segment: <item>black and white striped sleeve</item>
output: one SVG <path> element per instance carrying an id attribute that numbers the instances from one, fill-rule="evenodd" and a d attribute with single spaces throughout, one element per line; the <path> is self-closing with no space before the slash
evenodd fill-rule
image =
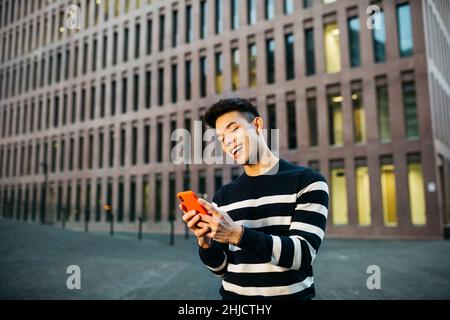
<path id="1" fill-rule="evenodd" d="M 269 261 L 274 265 L 294 270 L 298 270 L 304 266 L 310 266 L 313 262 L 324 236 L 328 212 L 328 203 L 329 195 L 328 186 L 323 176 L 316 172 L 309 170 L 306 174 L 302 175 L 297 184 L 297 193 L 295 206 L 290 225 L 288 236 L 280 236 L 270 235 L 244 227 L 244 233 L 238 246 L 242 249 L 246 250 L 259 259 L 265 261 Z"/>

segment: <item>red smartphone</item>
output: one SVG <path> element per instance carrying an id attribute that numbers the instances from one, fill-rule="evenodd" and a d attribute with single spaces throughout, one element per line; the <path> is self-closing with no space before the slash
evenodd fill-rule
<path id="1" fill-rule="evenodd" d="M 177 197 L 180 201 L 183 209 L 186 212 L 193 210 L 196 210 L 198 213 L 208 215 L 210 214 L 207 211 L 203 206 L 198 203 L 198 196 L 193 191 L 190 190 L 186 191 L 177 193 Z"/>

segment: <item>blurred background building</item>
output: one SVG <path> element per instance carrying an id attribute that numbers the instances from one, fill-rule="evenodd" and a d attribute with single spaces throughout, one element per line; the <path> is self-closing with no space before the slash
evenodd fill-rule
<path id="1" fill-rule="evenodd" d="M 328 236 L 368 238 L 442 238 L 450 219 L 450 2 L 445 0 L 383 0 L 84 0 L 78 1 L 0 0 L 0 213 L 4 217 L 39 223 L 48 223 L 78 229 L 107 230 L 113 218 L 116 230 L 135 231 L 140 217 L 144 222 L 144 230 L 166 232 L 170 221 L 174 219 L 177 231 L 184 231 L 175 195 L 177 191 L 190 188 L 211 198 L 215 190 L 243 172 L 236 166 L 176 165 L 170 162 L 171 132 L 177 128 L 205 130 L 205 125 L 198 124 L 207 108 L 221 97 L 239 96 L 250 99 L 258 108 L 268 128 L 280 128 L 279 153 L 287 160 L 319 170 L 328 179 L 331 190 Z"/>

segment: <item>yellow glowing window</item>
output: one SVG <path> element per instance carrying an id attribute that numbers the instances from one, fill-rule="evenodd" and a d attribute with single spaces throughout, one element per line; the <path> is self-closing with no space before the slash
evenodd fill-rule
<path id="1" fill-rule="evenodd" d="M 381 166 L 381 182 L 382 194 L 383 210 L 384 224 L 387 226 L 397 226 L 397 216 L 396 193 L 396 186 L 394 169 L 394 165 L 390 164 L 386 164 Z"/>
<path id="2" fill-rule="evenodd" d="M 109 14 L 109 0 L 102 0 L 104 3 L 103 9 L 104 7 L 104 12 L 105 20 L 108 20 Z"/>
<path id="3" fill-rule="evenodd" d="M 139 0 L 136 0 L 136 8 L 140 8 L 141 6 L 141 2 L 143 1 Z"/>
<path id="4" fill-rule="evenodd" d="M 343 119 L 342 104 L 343 98 L 340 96 L 335 96 L 331 95 L 328 97 L 329 127 L 329 133 L 330 145 L 335 146 L 339 146 L 343 145 L 344 136 L 343 135 Z"/>
<path id="5" fill-rule="evenodd" d="M 352 93 L 353 110 L 354 130 L 354 138 L 356 143 L 364 143 L 367 141 L 366 128 L 365 112 L 362 101 L 362 95 L 361 91 L 357 91 Z"/>
<path id="6" fill-rule="evenodd" d="M 256 44 L 250 44 L 248 49 L 249 51 L 249 57 L 248 61 L 249 65 L 249 87 L 256 87 L 257 78 L 256 71 L 256 65 L 257 61 L 256 59 L 257 49 Z"/>
<path id="7" fill-rule="evenodd" d="M 130 9 L 130 0 L 126 0 L 125 3 L 125 12 L 128 13 Z"/>
<path id="8" fill-rule="evenodd" d="M 222 93 L 223 89 L 223 57 L 222 53 L 218 52 L 215 56 L 215 64 L 216 62 L 215 69 L 216 67 L 215 76 L 215 81 L 216 93 L 218 94 Z"/>
<path id="9" fill-rule="evenodd" d="M 239 89 L 240 85 L 239 72 L 239 60 L 240 62 L 239 54 L 239 50 L 237 49 L 233 49 L 232 52 L 232 90 L 236 90 Z"/>
<path id="10" fill-rule="evenodd" d="M 341 68 L 340 45 L 340 32 L 338 28 L 337 23 L 332 23 L 324 25 L 324 39 L 325 57 L 326 71 L 329 73 L 333 73 L 340 72 Z"/>
<path id="11" fill-rule="evenodd" d="M 344 169 L 340 168 L 331 168 L 331 194 L 332 216 L 332 220 L 334 225 L 344 225 L 348 224 L 348 217 L 347 194 L 346 181 Z"/>
<path id="12" fill-rule="evenodd" d="M 357 201 L 358 219 L 359 225 L 363 226 L 367 226 L 371 224 L 371 220 L 370 183 L 368 168 L 367 166 L 361 166 L 356 168 L 356 189 Z"/>
<path id="13" fill-rule="evenodd" d="M 115 16 L 118 16 L 120 11 L 120 4 L 119 0 L 115 0 L 114 12 Z"/>
<path id="14" fill-rule="evenodd" d="M 426 225 L 426 215 L 425 200 L 424 185 L 422 169 L 420 162 L 414 163 L 408 163 L 408 175 L 409 197 L 409 201 L 411 213 L 411 221 L 413 225 Z"/>

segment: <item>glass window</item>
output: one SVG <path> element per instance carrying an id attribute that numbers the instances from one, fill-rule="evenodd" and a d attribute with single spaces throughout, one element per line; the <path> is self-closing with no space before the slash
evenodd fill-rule
<path id="1" fill-rule="evenodd" d="M 353 17 L 348 19 L 349 41 L 349 45 L 350 61 L 351 67 L 355 67 L 360 66 L 361 63 L 360 58 L 360 40 L 359 36 L 360 30 L 360 22 L 358 17 Z"/>
<path id="2" fill-rule="evenodd" d="M 403 82 L 403 90 L 404 110 L 405 120 L 406 138 L 417 138 L 419 135 L 419 130 L 417 112 L 416 94 L 415 83 L 414 81 Z"/>
<path id="3" fill-rule="evenodd" d="M 348 224 L 348 214 L 347 195 L 347 191 L 345 171 L 343 167 L 343 163 L 340 161 L 335 164 L 333 161 L 331 164 L 330 172 L 331 180 L 331 188 L 330 192 L 331 196 L 332 219 L 333 225 L 344 225 Z"/>
<path id="4" fill-rule="evenodd" d="M 364 162 L 364 164 L 357 164 L 356 169 L 356 194 L 357 202 L 358 218 L 358 222 L 360 226 L 367 226 L 371 224 L 371 212 L 370 189 L 370 184 L 369 171 L 367 166 Z"/>
<path id="5" fill-rule="evenodd" d="M 144 164 L 148 164 L 150 161 L 150 126 L 149 124 L 145 124 L 144 129 L 144 151 L 143 149 Z"/>
<path id="6" fill-rule="evenodd" d="M 288 126 L 289 130 L 288 131 L 288 148 L 291 149 L 295 149 L 297 148 L 297 144 L 296 113 L 296 105 L 295 101 L 288 101 L 287 104 L 287 108 Z"/>
<path id="7" fill-rule="evenodd" d="M 200 57 L 200 95 L 201 97 L 205 97 L 206 95 L 207 89 L 206 91 L 207 81 L 207 58 L 205 57 Z"/>
<path id="8" fill-rule="evenodd" d="M 124 217 L 124 182 L 122 177 L 119 178 L 118 187 L 118 193 L 117 216 L 117 221 L 122 222 Z"/>
<path id="9" fill-rule="evenodd" d="M 307 99 L 308 124 L 309 134 L 309 145 L 310 147 L 314 147 L 318 146 L 318 125 L 317 112 L 316 99 L 315 97 L 311 97 Z"/>
<path id="10" fill-rule="evenodd" d="M 137 163 L 137 158 L 138 140 L 138 136 L 137 127 L 133 127 L 132 129 L 132 133 L 131 150 L 131 163 L 132 165 L 136 165 Z"/>
<path id="11" fill-rule="evenodd" d="M 126 130 L 125 128 L 121 128 L 120 131 L 120 166 L 125 166 L 126 154 Z"/>
<path id="12" fill-rule="evenodd" d="M 97 180 L 96 187 L 96 205 L 95 220 L 96 222 L 100 222 L 101 221 L 102 203 L 102 195 L 101 190 L 102 192 L 102 187 L 101 180 Z"/>
<path id="13" fill-rule="evenodd" d="M 274 144 L 277 142 L 272 142 L 272 129 L 277 129 L 276 118 L 276 106 L 273 102 L 267 105 L 268 124 L 267 122 L 267 126 L 268 131 L 267 140 L 267 145 L 271 148 L 273 143 Z"/>
<path id="14" fill-rule="evenodd" d="M 420 155 L 408 155 L 408 178 L 409 200 L 411 216 L 411 221 L 413 225 L 426 225 L 426 207 L 423 175 L 421 162 Z"/>
<path id="15" fill-rule="evenodd" d="M 218 34 L 222 33 L 223 29 L 223 5 L 222 0 L 215 0 L 215 34 Z"/>
<path id="16" fill-rule="evenodd" d="M 274 18 L 275 14 L 275 1 L 273 0 L 265 0 L 265 19 L 267 20 L 271 20 Z"/>
<path id="17" fill-rule="evenodd" d="M 249 25 L 251 25 L 255 24 L 257 19 L 257 15 L 256 0 L 247 0 L 247 10 L 248 8 L 247 17 L 247 21 Z"/>
<path id="18" fill-rule="evenodd" d="M 312 28 L 310 28 L 305 30 L 305 47 L 306 69 L 306 75 L 311 75 L 315 74 L 315 62 L 314 41 L 314 33 Z"/>
<path id="19" fill-rule="evenodd" d="M 159 17 L 159 51 L 161 51 L 164 49 L 165 25 L 165 17 L 162 13 Z"/>
<path id="20" fill-rule="evenodd" d="M 257 49 L 256 44 L 249 44 L 248 49 L 248 56 L 249 54 L 248 61 L 248 66 L 249 70 L 248 71 L 249 83 L 249 87 L 256 87 L 257 81 L 257 56 L 256 58 L 257 53 Z"/>
<path id="21" fill-rule="evenodd" d="M 140 45 L 140 25 L 141 24 L 137 23 L 135 25 L 135 48 L 134 46 L 135 55 L 134 53 L 135 58 L 137 58 L 139 57 Z"/>
<path id="22" fill-rule="evenodd" d="M 384 62 L 386 59 L 385 52 L 386 42 L 385 19 L 383 10 L 378 12 L 374 14 L 375 27 L 372 30 L 373 39 L 374 59 L 376 63 Z"/>
<path id="23" fill-rule="evenodd" d="M 158 69 L 158 105 L 161 106 L 164 104 L 164 69 L 165 68 L 161 67 L 159 68 Z"/>
<path id="24" fill-rule="evenodd" d="M 155 222 L 159 222 L 161 221 L 162 213 L 162 187 L 161 174 L 157 174 L 156 176 L 155 187 Z"/>
<path id="25" fill-rule="evenodd" d="M 362 90 L 357 90 L 352 92 L 352 97 L 351 95 L 353 107 L 354 134 L 354 139 L 356 143 L 364 143 L 367 141 L 366 124 L 365 110 L 363 104 Z"/>
<path id="26" fill-rule="evenodd" d="M 129 27 L 125 27 L 124 32 L 124 37 L 123 54 L 123 60 L 124 62 L 128 61 L 128 53 L 129 35 Z"/>
<path id="27" fill-rule="evenodd" d="M 338 28 L 337 23 L 331 23 L 324 26 L 324 39 L 325 57 L 326 69 L 327 73 L 335 73 L 341 71 L 340 47 L 340 38 L 339 36 L 340 32 Z"/>
<path id="28" fill-rule="evenodd" d="M 152 38 L 153 24 L 152 19 L 147 19 L 147 34 L 146 49 L 146 53 L 147 55 L 151 54 L 152 48 Z"/>
<path id="29" fill-rule="evenodd" d="M 239 49 L 235 48 L 231 50 L 232 65 L 231 63 L 231 65 L 232 71 L 231 69 L 232 81 L 232 90 L 236 90 L 239 89 L 240 85 L 239 71 L 240 59 L 240 54 Z"/>
<path id="30" fill-rule="evenodd" d="M 178 10 L 173 10 L 172 13 L 172 47 L 176 47 L 178 42 Z M 188 17 L 187 18 L 188 20 Z"/>
<path id="31" fill-rule="evenodd" d="M 207 0 L 204 0 L 200 2 L 200 38 L 202 39 L 206 37 L 207 37 L 208 31 L 208 4 Z"/>
<path id="32" fill-rule="evenodd" d="M 176 103 L 177 101 L 178 81 L 177 76 L 177 64 L 172 64 L 171 71 L 171 101 L 172 103 Z"/>
<path id="33" fill-rule="evenodd" d="M 193 39 L 192 13 L 192 7 L 191 5 L 187 5 L 186 8 L 186 32 L 185 36 L 186 40 L 186 43 L 191 43 Z"/>
<path id="34" fill-rule="evenodd" d="M 145 105 L 148 110 L 151 106 L 152 86 L 152 75 L 151 71 L 147 70 L 146 72 L 145 81 Z"/>
<path id="35" fill-rule="evenodd" d="M 128 80 L 126 74 L 122 79 L 122 108 L 121 108 L 122 113 L 126 113 L 127 111 L 127 105 L 128 87 Z"/>
<path id="36" fill-rule="evenodd" d="M 412 22 L 410 5 L 409 3 L 405 3 L 397 6 L 397 16 L 398 34 L 400 54 L 401 57 L 405 57 L 412 56 L 413 52 L 413 39 Z"/>
<path id="37" fill-rule="evenodd" d="M 191 94 L 192 74 L 192 64 L 191 60 L 186 60 L 185 63 L 185 99 L 189 101 L 191 98 Z"/>
<path id="38" fill-rule="evenodd" d="M 239 0 L 231 0 L 231 28 L 232 30 L 236 30 L 239 26 Z"/>
<path id="39" fill-rule="evenodd" d="M 383 212 L 384 222 L 386 226 L 397 226 L 397 216 L 396 193 L 396 183 L 395 178 L 394 165 L 389 163 L 382 163 L 381 168 L 381 184 L 382 192 Z"/>
<path id="40" fill-rule="evenodd" d="M 215 82 L 216 92 L 217 94 L 221 94 L 223 89 L 223 54 L 220 52 L 216 52 L 215 57 Z"/>
<path id="41" fill-rule="evenodd" d="M 328 4 L 338 1 L 336 0 L 322 0 L 322 3 L 324 4 Z"/>
<path id="42" fill-rule="evenodd" d="M 164 123 L 158 122 L 157 127 L 157 162 L 162 162 L 163 158 L 163 124 Z"/>
<path id="43" fill-rule="evenodd" d="M 283 6 L 284 12 L 284 14 L 289 15 L 293 13 L 294 11 L 294 0 L 284 0 Z"/>
<path id="44" fill-rule="evenodd" d="M 376 90 L 377 98 L 378 120 L 380 139 L 382 141 L 391 141 L 391 134 L 389 114 L 388 94 L 388 90 L 387 86 L 383 85 L 384 86 L 377 86 Z"/>
<path id="45" fill-rule="evenodd" d="M 109 167 L 113 168 L 112 167 L 114 166 L 114 151 L 115 141 L 114 133 L 113 129 L 110 130 L 109 139 Z M 69 162 L 70 160 L 72 158 L 69 158 Z"/>
<path id="46" fill-rule="evenodd" d="M 142 220 L 143 222 L 147 221 L 147 219 L 149 211 L 149 204 L 150 188 L 148 178 L 148 176 L 144 176 L 143 178 L 142 189 Z"/>
<path id="47" fill-rule="evenodd" d="M 137 73 L 133 75 L 133 110 L 136 111 L 139 109 L 139 73 L 138 75 Z"/>
<path id="48" fill-rule="evenodd" d="M 266 42 L 266 48 L 267 78 L 267 84 L 271 84 L 275 83 L 275 43 L 274 39 L 267 39 Z"/>
<path id="49" fill-rule="evenodd" d="M 294 39 L 294 35 L 291 33 L 285 35 L 285 52 L 286 56 L 285 60 L 286 76 L 286 80 L 290 80 L 295 78 L 295 64 Z"/>
<path id="50" fill-rule="evenodd" d="M 343 119 L 342 104 L 343 98 L 339 95 L 329 95 L 328 98 L 329 125 L 329 137 L 331 146 L 343 146 Z"/>
<path id="51" fill-rule="evenodd" d="M 136 184 L 135 177 L 131 177 L 129 195 L 130 196 L 129 201 L 129 222 L 134 222 L 136 217 Z"/>

